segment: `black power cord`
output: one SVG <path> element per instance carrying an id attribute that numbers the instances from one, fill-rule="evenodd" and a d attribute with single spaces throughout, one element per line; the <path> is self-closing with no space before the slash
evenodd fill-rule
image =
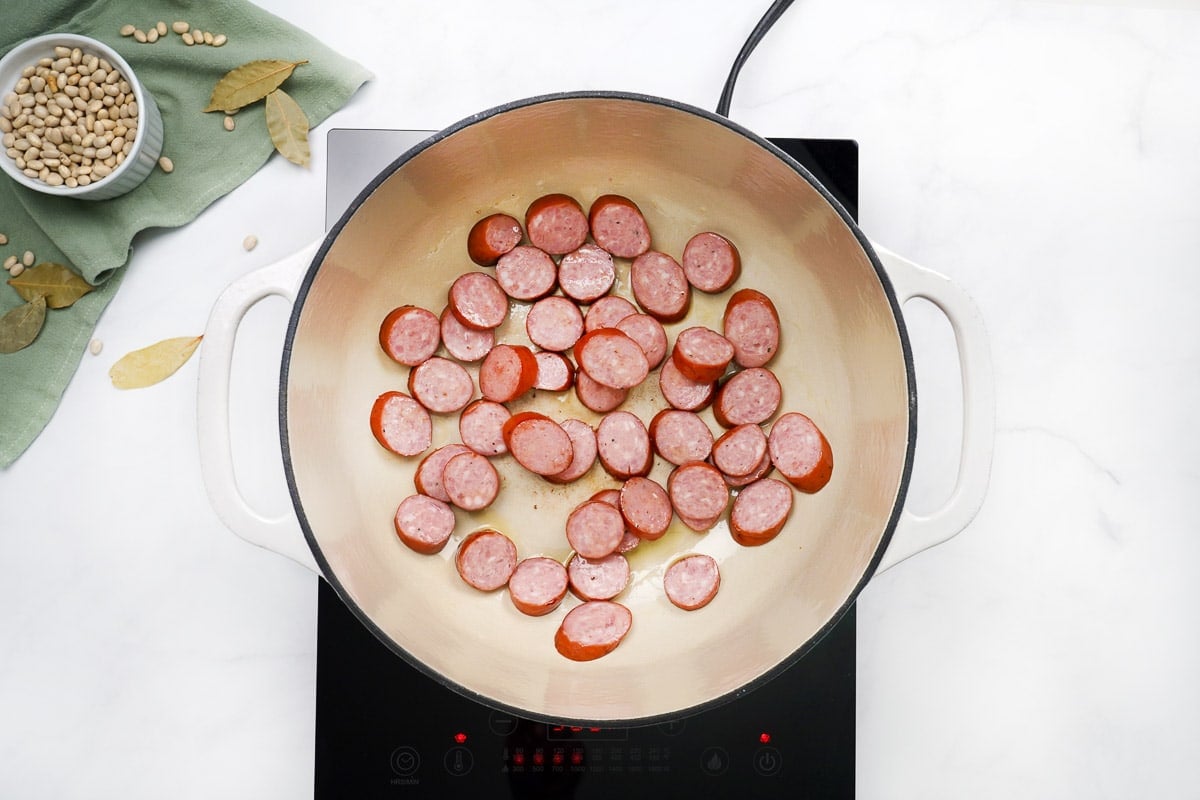
<path id="1" fill-rule="evenodd" d="M 734 88 L 736 81 L 741 69 L 759 42 L 790 6 L 794 0 L 775 0 L 771 5 L 752 31 L 736 58 L 729 73 L 716 109 L 716 113 L 722 116 L 728 117 Z"/>

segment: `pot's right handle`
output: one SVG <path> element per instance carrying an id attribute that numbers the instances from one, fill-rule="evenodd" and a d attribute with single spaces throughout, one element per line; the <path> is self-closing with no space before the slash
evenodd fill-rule
<path id="1" fill-rule="evenodd" d="M 266 517 L 249 504 L 239 489 L 235 473 L 230 437 L 230 373 L 239 326 L 246 313 L 262 299 L 275 294 L 294 302 L 297 286 L 319 245 L 318 241 L 273 264 L 246 275 L 226 288 L 218 298 L 209 316 L 199 365 L 197 415 L 201 472 L 212 506 L 224 524 L 246 541 L 288 557 L 317 573 L 321 572 L 304 537 L 295 514 L 287 513 L 275 518 Z"/>
<path id="2" fill-rule="evenodd" d="M 952 538 L 972 520 L 982 505 L 988 486 L 994 444 L 995 402 L 994 380 L 986 330 L 977 306 L 965 292 L 944 276 L 915 264 L 877 244 L 871 243 L 893 284 L 900 304 L 917 297 L 930 301 L 944 313 L 952 326 L 960 364 L 963 407 L 962 449 L 955 487 L 944 505 L 936 511 L 922 516 L 903 509 L 892 539 L 877 569 L 876 574 L 923 550 Z"/>

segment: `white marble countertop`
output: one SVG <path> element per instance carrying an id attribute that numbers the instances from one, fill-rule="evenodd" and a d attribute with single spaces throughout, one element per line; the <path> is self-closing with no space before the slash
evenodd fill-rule
<path id="1" fill-rule="evenodd" d="M 1200 290 L 1200 9 L 1188 0 L 799 1 L 771 33 L 742 73 L 730 116 L 763 135 L 854 138 L 861 144 L 861 224 L 874 239 L 951 279 L 974 297 L 989 327 L 997 390 L 996 443 L 990 491 L 979 515 L 960 536 L 877 577 L 859 600 L 857 783 L 858 798 L 1186 798 L 1200 787 L 1200 541 L 1192 518 L 1200 441 L 1193 411 L 1200 400 L 1200 336 L 1193 309 Z M 99 322 L 103 353 L 85 357 L 48 429 L 0 479 L 0 798 L 304 798 L 312 795 L 316 578 L 288 560 L 245 544 L 223 527 L 210 507 L 199 473 L 195 424 L 196 363 L 151 390 L 116 392 L 106 374 L 116 356 L 161 338 L 199 333 L 222 287 L 318 238 L 324 227 L 325 132 L 332 127 L 436 128 L 511 99 L 567 89 L 620 89 L 714 107 L 730 61 L 767 3 L 615 0 L 583 9 L 543 0 L 456 3 L 266 1 L 261 4 L 365 63 L 377 76 L 313 135 L 314 165 L 306 171 L 277 159 L 190 225 L 139 239 L 122 289 Z M 242 429 L 265 431 L 238 449 L 252 498 L 269 511 L 288 507 L 274 443 L 275 371 L 287 307 L 270 300 L 252 313 L 235 373 Z M 954 373 L 942 370 L 949 328 L 926 308 L 911 314 L 923 410 L 953 407 Z M 919 510 L 936 507 L 951 477 L 938 420 L 921 417 L 930 442 L 918 460 L 910 503 Z M 240 244 L 252 232 L 262 244 L 247 254 Z"/>

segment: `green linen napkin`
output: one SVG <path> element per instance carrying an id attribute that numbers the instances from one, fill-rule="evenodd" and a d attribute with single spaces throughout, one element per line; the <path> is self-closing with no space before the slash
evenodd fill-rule
<path id="1" fill-rule="evenodd" d="M 135 234 L 147 228 L 180 226 L 195 218 L 204 208 L 245 181 L 275 152 L 267 134 L 262 102 L 240 111 L 234 132 L 224 131 L 222 113 L 202 113 L 214 85 L 226 72 L 249 61 L 270 58 L 306 61 L 284 85 L 315 127 L 346 101 L 371 75 L 365 68 L 329 49 L 307 33 L 243 0 L 97 0 L 81 8 L 77 0 L 45 0 L 36 11 L 21 3 L 0 3 L 0 55 L 30 36 L 59 31 L 87 35 L 107 43 L 123 56 L 156 100 L 164 123 L 164 152 L 176 165 L 171 175 L 155 169 L 142 185 L 122 197 L 99 201 L 70 200 L 30 191 L 0 174 L 0 230 L 10 242 L 0 247 L 0 260 L 31 249 L 40 261 L 56 261 L 71 265 L 98 288 L 67 309 L 48 311 L 45 325 L 35 342 L 14 354 L 0 354 L 0 468 L 9 466 L 33 441 L 51 417 L 91 337 L 97 319 L 117 289 Z M 141 43 L 118 33 L 127 22 L 145 30 L 161 19 L 169 26 L 180 19 L 202 30 L 226 34 L 228 42 L 220 47 L 187 45 L 172 31 L 155 43 Z M 23 301 L 11 287 L 0 284 L 0 316 Z"/>

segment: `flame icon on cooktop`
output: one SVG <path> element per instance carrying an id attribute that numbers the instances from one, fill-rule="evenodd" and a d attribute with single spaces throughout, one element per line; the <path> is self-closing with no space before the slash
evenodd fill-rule
<path id="1" fill-rule="evenodd" d="M 712 746 L 705 749 L 701 756 L 701 767 L 704 772 L 709 775 L 719 775 L 725 772 L 728 768 L 730 759 L 728 754 L 723 748 L 716 746 Z"/>

